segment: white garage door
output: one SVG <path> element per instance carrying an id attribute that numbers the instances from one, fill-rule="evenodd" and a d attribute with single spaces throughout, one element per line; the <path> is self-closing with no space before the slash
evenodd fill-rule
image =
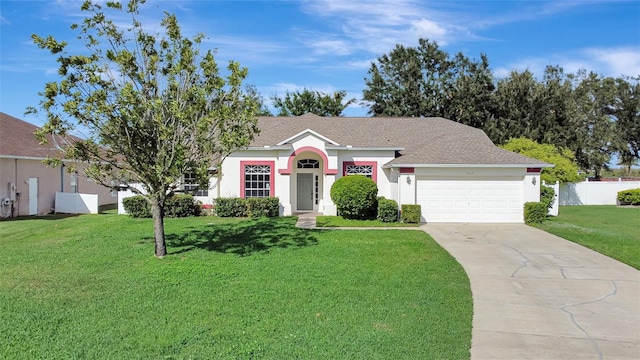
<path id="1" fill-rule="evenodd" d="M 421 206 L 422 216 L 429 222 L 513 223 L 523 223 L 523 217 L 524 194 L 522 180 L 441 180 L 417 179 L 417 201 Z"/>

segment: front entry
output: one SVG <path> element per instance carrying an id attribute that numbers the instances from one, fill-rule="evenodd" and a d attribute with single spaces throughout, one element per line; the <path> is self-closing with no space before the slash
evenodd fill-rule
<path id="1" fill-rule="evenodd" d="M 313 173 L 297 173 L 297 211 L 309 211 L 313 210 L 313 199 L 314 195 L 313 186 Z"/>

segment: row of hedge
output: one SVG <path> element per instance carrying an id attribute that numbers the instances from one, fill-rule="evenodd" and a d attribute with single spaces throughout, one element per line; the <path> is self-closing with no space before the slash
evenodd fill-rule
<path id="1" fill-rule="evenodd" d="M 215 201 L 215 215 L 222 217 L 275 217 L 279 216 L 280 210 L 278 197 L 260 197 L 244 198 L 234 197 L 232 198 L 217 198 Z"/>
<path id="2" fill-rule="evenodd" d="M 275 217 L 279 216 L 279 198 L 275 197 L 267 197 L 263 198 L 218 198 L 214 201 L 216 205 L 211 213 L 221 217 Z M 203 212 L 204 206 L 191 195 L 185 194 L 176 194 L 167 198 L 165 205 L 165 217 L 177 217 L 200 216 Z M 151 217 L 151 211 L 149 201 L 141 195 L 137 195 L 123 199 L 123 206 L 125 210 L 131 217 L 140 218 L 147 218 Z"/>
<path id="3" fill-rule="evenodd" d="M 184 194 L 175 194 L 166 199 L 165 208 L 165 217 L 180 217 L 199 216 L 201 213 L 201 207 L 199 202 L 195 200 L 192 195 Z M 131 216 L 137 218 L 148 218 L 152 216 L 149 201 L 141 195 L 135 195 L 137 196 L 128 197 L 123 199 L 123 206 L 126 212 Z"/>

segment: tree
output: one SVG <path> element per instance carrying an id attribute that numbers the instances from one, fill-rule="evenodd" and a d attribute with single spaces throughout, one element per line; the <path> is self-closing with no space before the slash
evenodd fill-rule
<path id="1" fill-rule="evenodd" d="M 369 104 L 369 114 L 376 116 L 443 117 L 477 128 L 484 128 L 492 117 L 494 104 L 493 103 L 494 80 L 487 57 L 482 53 L 480 60 L 472 60 L 461 53 L 452 56 L 439 48 L 437 43 L 421 38 L 417 47 L 406 47 L 398 44 L 389 54 L 382 55 L 371 66 L 368 72 L 369 77 L 365 79 L 366 87 L 363 93 L 363 100 Z"/>
<path id="2" fill-rule="evenodd" d="M 609 77 L 603 78 L 592 72 L 581 70 L 576 77 L 577 84 L 575 87 L 573 100 L 575 113 L 572 117 L 572 125 L 577 137 L 574 149 L 578 163 L 583 169 L 594 170 L 596 179 L 600 177 L 601 170 L 606 168 L 611 159 L 612 155 L 620 149 L 620 143 L 616 127 L 615 119 L 612 113 L 616 90 L 616 84 L 614 79 Z"/>
<path id="3" fill-rule="evenodd" d="M 538 140 L 540 136 L 539 130 L 536 126 L 537 98 L 540 91 L 540 85 L 536 80 L 531 72 L 527 70 L 523 72 L 512 71 L 508 77 L 498 81 L 494 96 L 495 102 L 495 110 L 494 117 L 487 127 L 487 134 L 495 143 L 503 144 L 513 137 L 525 137 L 531 139 Z"/>
<path id="4" fill-rule="evenodd" d="M 245 86 L 245 91 L 247 95 L 253 102 L 257 103 L 259 109 L 258 114 L 260 116 L 272 116 L 272 114 L 265 103 L 264 99 L 261 94 L 257 89 L 255 85 L 250 84 Z"/>
<path id="5" fill-rule="evenodd" d="M 371 66 L 368 72 L 370 77 L 365 79 L 366 88 L 363 92 L 363 100 L 370 103 L 369 115 L 377 116 L 405 116 L 410 117 L 433 116 L 444 116 L 444 110 L 452 91 L 452 81 L 455 75 L 454 64 L 448 53 L 440 49 L 437 43 L 424 39 L 420 39 L 418 47 L 406 47 L 399 44 L 388 54 L 381 55 Z"/>
<path id="6" fill-rule="evenodd" d="M 272 101 L 275 108 L 280 110 L 278 116 L 299 116 L 308 113 L 312 113 L 321 116 L 342 116 L 343 111 L 351 104 L 357 100 L 353 99 L 345 101 L 346 91 L 337 91 L 330 95 L 321 92 L 305 89 L 302 91 L 291 92 L 287 91 L 283 98 L 272 96 Z"/>
<path id="7" fill-rule="evenodd" d="M 477 128 L 484 129 L 492 118 L 495 108 L 493 94 L 495 89 L 494 78 L 490 68 L 486 55 L 482 54 L 479 62 L 470 60 L 461 53 L 457 53 L 454 62 L 457 75 L 453 80 L 452 84 L 451 95 L 447 97 L 443 115 L 444 117 L 457 122 Z"/>
<path id="8" fill-rule="evenodd" d="M 640 77 L 635 78 L 625 77 L 616 78 L 616 93 L 614 103 L 612 109 L 612 114 L 616 120 L 616 125 L 620 142 L 620 158 L 625 161 L 623 165 L 630 167 L 635 163 L 640 162 Z"/>
<path id="9" fill-rule="evenodd" d="M 46 112 L 47 122 L 39 135 L 50 133 L 59 139 L 64 158 L 75 159 L 87 166 L 87 174 L 105 186 L 111 186 L 114 180 L 123 183 L 142 183 L 146 191 L 143 195 L 150 202 L 155 233 L 155 256 L 160 258 L 166 255 L 164 228 L 164 209 L 167 198 L 172 194 L 184 173 L 193 171 L 202 184 L 209 182 L 207 170 L 214 161 L 248 145 L 257 130 L 257 105 L 252 97 L 242 91 L 242 82 L 247 75 L 247 69 L 232 61 L 227 66 L 229 74 L 222 78 L 212 52 L 200 53 L 199 46 L 204 37 L 201 33 L 190 39 L 183 36 L 175 15 L 166 12 L 161 23 L 164 33 L 148 34 L 139 20 L 139 7 L 144 0 L 130 0 L 125 8 L 118 2 L 107 2 L 105 7 L 86 1 L 80 9 L 88 13 L 82 23 L 73 25 L 87 51 L 82 54 L 67 53 L 67 43 L 58 41 L 51 37 L 32 36 L 38 46 L 58 56 L 60 81 L 46 83 L 39 107 Z M 65 135 L 78 126 L 88 132 L 86 140 L 64 142 Z M 132 19 L 132 25 L 124 29 L 108 17 L 126 12 Z"/>
<path id="10" fill-rule="evenodd" d="M 543 168 L 541 175 L 541 179 L 548 183 L 554 183 L 558 181 L 562 183 L 571 182 L 576 182 L 582 179 L 578 172 L 578 167 L 573 152 L 567 148 L 559 148 L 550 144 L 542 144 L 527 138 L 521 137 L 510 139 L 502 148 L 536 159 L 555 165 L 553 168 Z"/>

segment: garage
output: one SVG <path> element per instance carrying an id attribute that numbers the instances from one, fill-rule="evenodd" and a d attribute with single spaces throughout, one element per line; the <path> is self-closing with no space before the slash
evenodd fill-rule
<path id="1" fill-rule="evenodd" d="M 502 178 L 463 179 L 454 177 L 449 179 L 421 177 L 417 177 L 416 192 L 416 202 L 421 205 L 422 215 L 427 222 L 486 223 L 523 223 L 524 188 L 523 179 L 519 178 L 508 179 Z"/>

